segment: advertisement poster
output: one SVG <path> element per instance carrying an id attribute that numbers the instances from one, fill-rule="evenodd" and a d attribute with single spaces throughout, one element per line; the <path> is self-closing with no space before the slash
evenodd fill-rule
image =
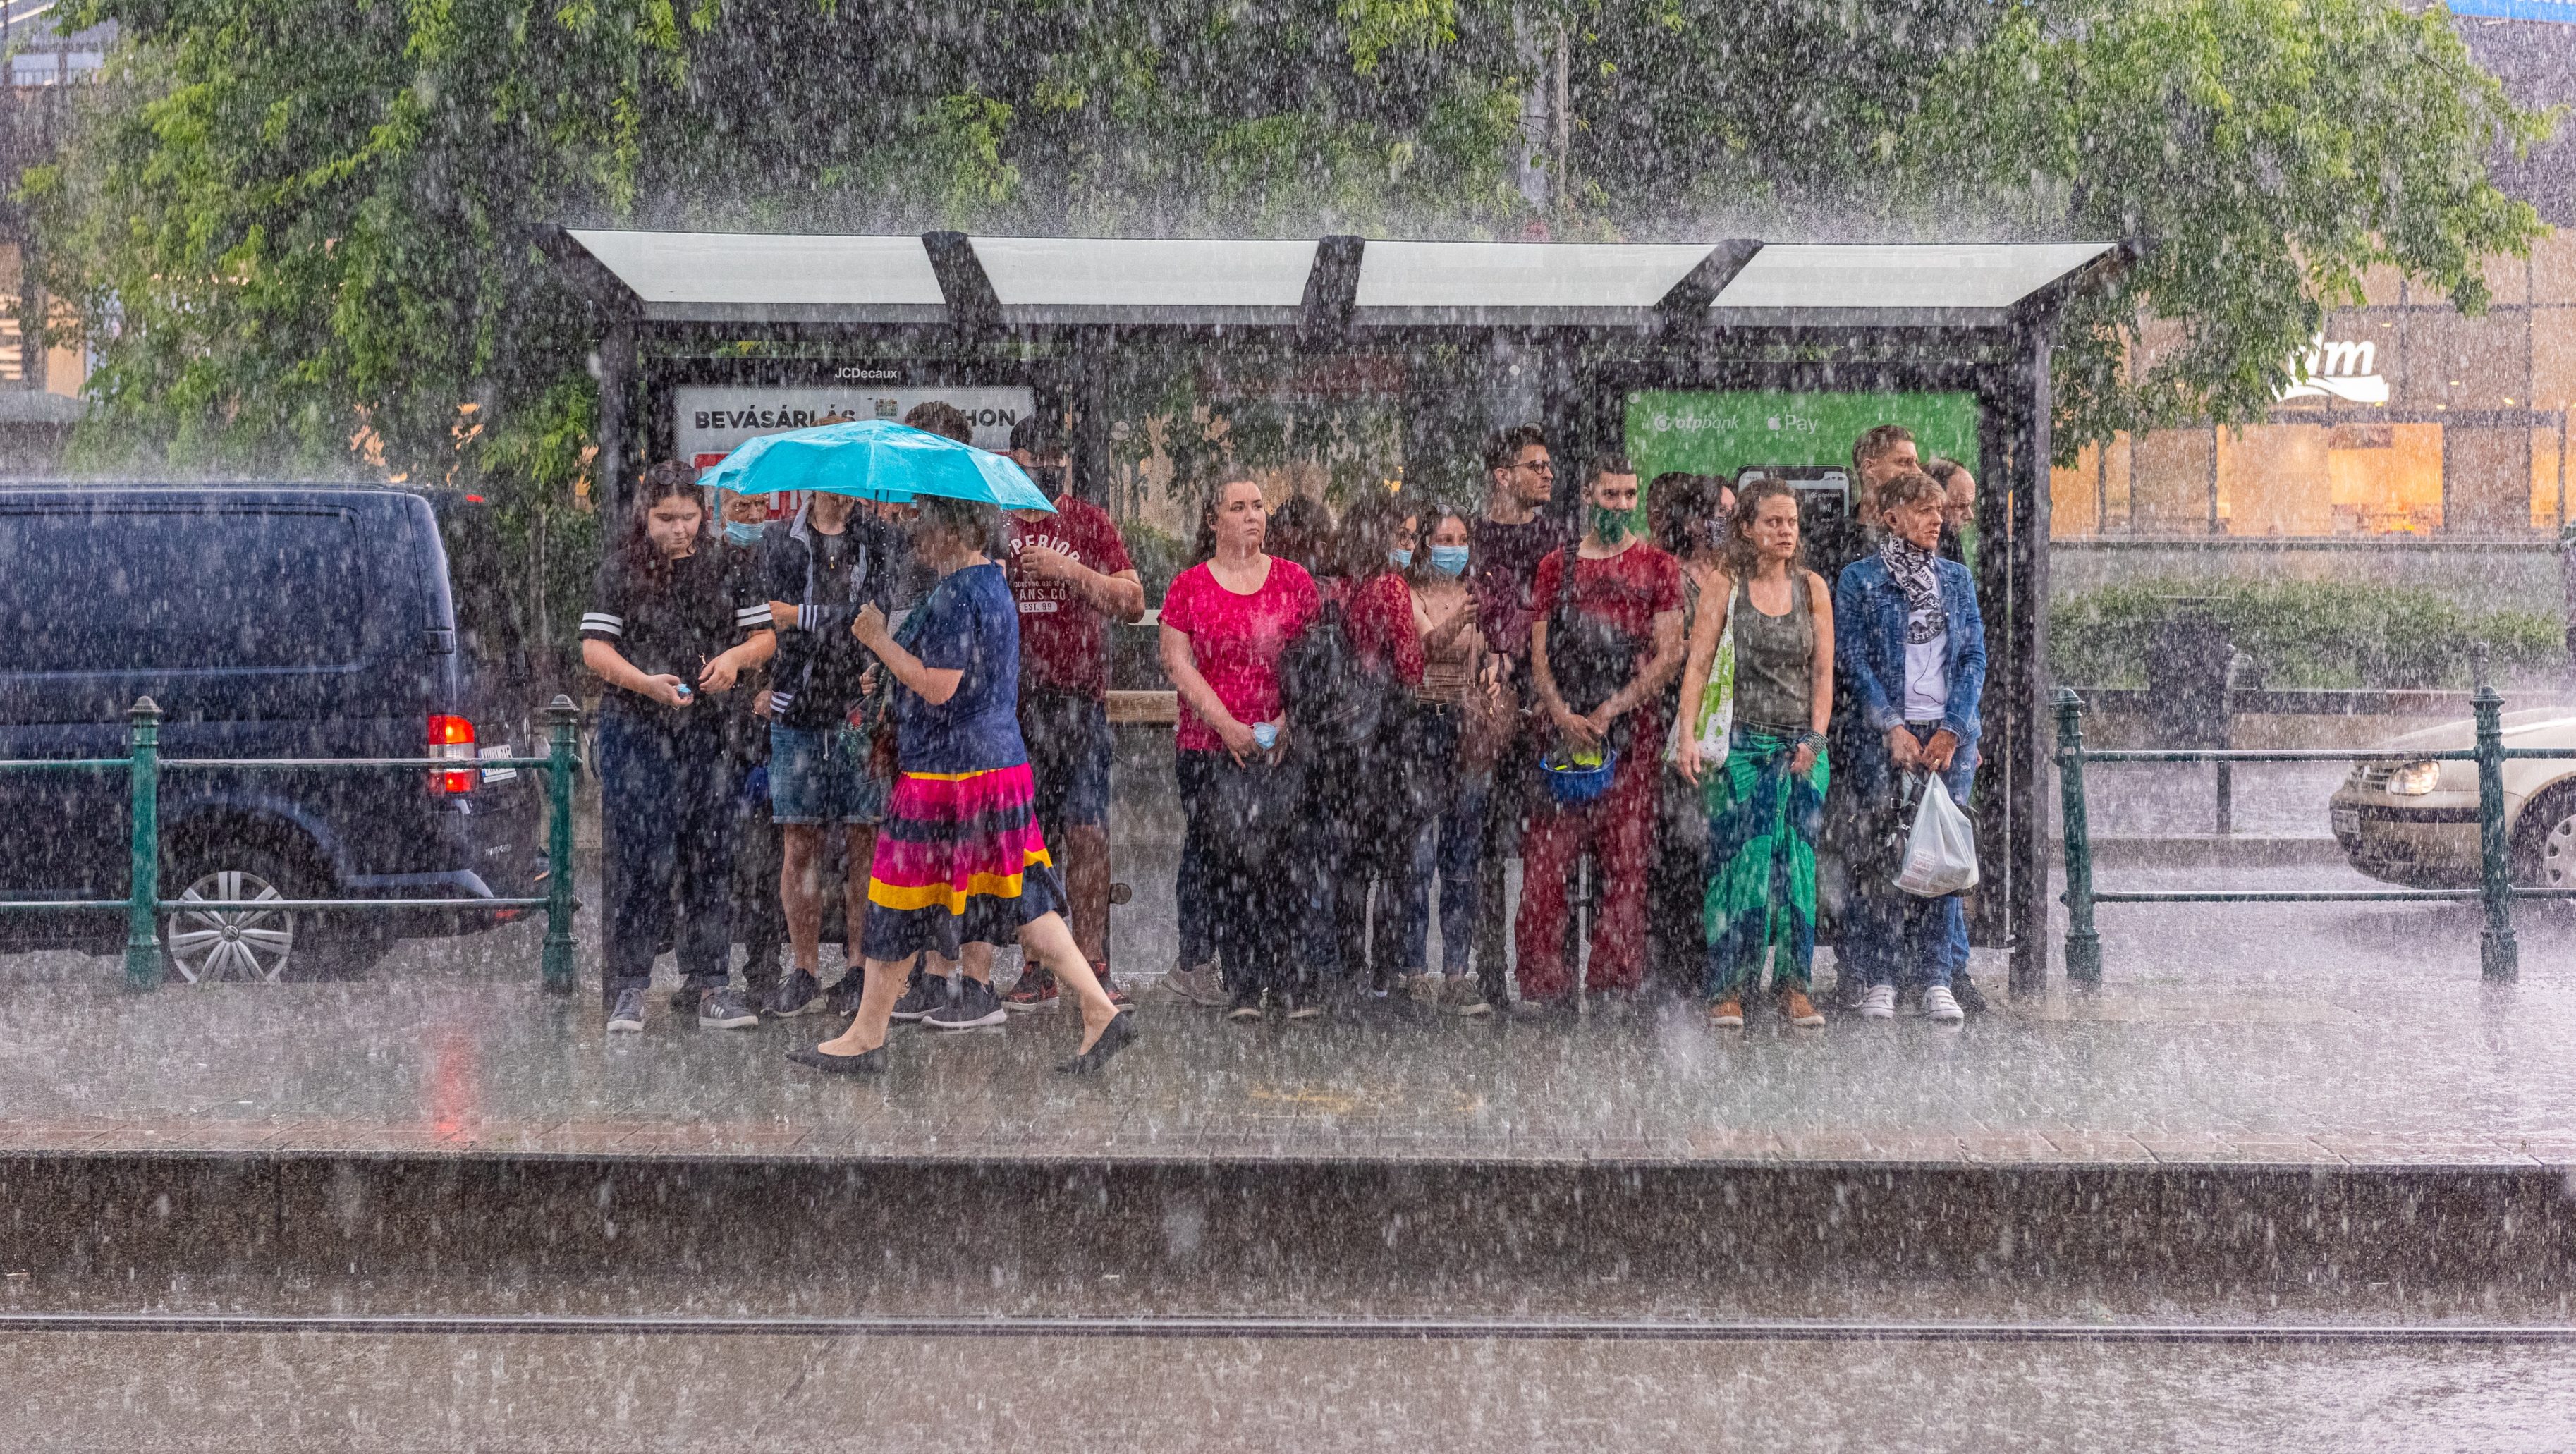
<path id="1" fill-rule="evenodd" d="M 1033 390 L 1018 386 L 861 383 L 796 386 L 684 386 L 673 389 L 676 455 L 703 471 L 721 461 L 731 450 L 756 436 L 812 426 L 836 415 L 895 421 L 922 402 L 941 400 L 963 410 L 973 427 L 972 444 L 995 451 L 1006 450 L 1013 425 L 1036 408 Z"/>
<path id="2" fill-rule="evenodd" d="M 1626 408 L 1625 449 L 1645 482 L 1668 470 L 1714 474 L 1733 479 L 1747 469 L 1771 468 L 1793 480 L 1815 480 L 1848 470 L 1854 438 L 1875 425 L 1894 422 L 1912 431 L 1923 459 L 1944 456 L 1977 465 L 1979 411 L 1973 394 L 1962 392 L 1860 392 L 1838 393 L 1653 391 L 1631 394 Z"/>

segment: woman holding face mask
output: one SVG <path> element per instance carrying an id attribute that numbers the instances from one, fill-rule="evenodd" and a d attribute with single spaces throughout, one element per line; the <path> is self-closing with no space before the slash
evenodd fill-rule
<path id="1" fill-rule="evenodd" d="M 1288 961 L 1303 900 L 1288 839 L 1301 794 L 1284 757 L 1287 721 L 1280 685 L 1280 657 L 1321 610 L 1317 585 L 1304 568 L 1265 552 L 1268 515 L 1260 485 L 1241 479 L 1220 483 L 1202 503 L 1199 561 L 1173 581 L 1159 613 L 1160 661 L 1183 706 L 1176 728 L 1176 780 L 1188 822 L 1179 871 L 1183 888 L 1199 895 L 1221 964 L 1231 1020 L 1259 1021 L 1267 997 L 1293 1018 L 1311 1018 L 1322 1010 L 1311 976 L 1298 973 Z"/>

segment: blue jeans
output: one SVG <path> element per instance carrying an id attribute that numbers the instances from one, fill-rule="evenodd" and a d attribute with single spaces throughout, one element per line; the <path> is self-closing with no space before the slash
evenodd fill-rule
<path id="1" fill-rule="evenodd" d="M 731 959 L 731 881 L 736 810 L 732 766 L 725 752 L 720 722 L 711 708 L 693 708 L 653 717 L 620 711 L 603 712 L 597 727 L 596 764 L 602 796 L 603 879 L 606 892 L 603 974 L 605 995 L 648 986 L 659 943 L 670 932 L 677 898 L 676 949 L 689 989 L 721 988 L 729 982 Z"/>
<path id="2" fill-rule="evenodd" d="M 1427 969 L 1431 885 L 1435 871 L 1439 879 L 1439 916 L 1445 973 L 1464 974 L 1470 964 L 1476 925 L 1479 867 L 1482 855 L 1490 775 L 1481 775 L 1462 783 L 1441 813 L 1422 830 L 1414 845 L 1406 889 L 1405 949 L 1407 970 L 1417 973 Z"/>
<path id="3" fill-rule="evenodd" d="M 1969 944 L 1963 904 L 1957 895 L 1926 899 L 1904 892 L 1890 881 L 1893 865 L 1887 871 L 1859 876 L 1853 884 L 1845 911 L 1837 960 L 1872 986 L 1893 985 L 1914 988 L 1948 984 L 1967 967 Z M 1856 801 L 1869 804 L 1884 802 L 1895 789 L 1895 772 L 1882 743 L 1873 738 L 1854 744 L 1863 760 Z M 1941 777 L 1954 802 L 1969 803 L 1976 765 L 1956 759 Z M 1938 724 L 1908 724 L 1917 739 L 1929 739 Z"/>

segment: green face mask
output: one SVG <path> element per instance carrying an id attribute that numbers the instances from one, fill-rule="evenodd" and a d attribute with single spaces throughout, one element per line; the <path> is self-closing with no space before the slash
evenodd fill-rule
<path id="1" fill-rule="evenodd" d="M 1588 522 L 1590 530 L 1606 545 L 1616 546 L 1625 542 L 1631 533 L 1632 525 L 1631 512 L 1593 505 L 1588 507 Z"/>

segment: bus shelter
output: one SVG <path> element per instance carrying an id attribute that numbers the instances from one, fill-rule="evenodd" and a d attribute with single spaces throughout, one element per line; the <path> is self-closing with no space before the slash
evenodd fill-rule
<path id="1" fill-rule="evenodd" d="M 745 438 L 845 413 L 893 417 L 926 397 L 958 403 L 991 447 L 1030 409 L 1068 420 L 1078 490 L 1098 499 L 1110 479 L 1121 379 L 1182 377 L 1199 402 L 1257 389 L 1294 398 L 1372 399 L 1390 406 L 1388 474 L 1482 491 L 1476 444 L 1491 428 L 1538 421 L 1569 466 L 1607 450 L 1627 453 L 1647 480 L 1666 470 L 1781 473 L 1801 489 L 1810 520 L 1829 530 L 1848 513 L 1851 440 L 1878 422 L 1906 424 L 1924 451 L 1969 462 L 1979 481 L 1976 566 L 1990 649 L 1978 829 L 1985 878 L 1972 903 L 1976 941 L 2010 948 L 2012 990 L 2032 994 L 2046 983 L 2051 734 L 2045 696 L 2051 342 L 2065 301 L 2125 261 L 2113 243 L 1570 243 L 1377 240 L 1344 235 L 1302 240 L 763 234 L 562 229 L 553 254 L 600 308 L 601 486 L 610 506 L 650 458 L 711 462 Z M 1212 462 L 1178 449 L 1170 488 L 1204 485 Z M 1570 510 L 1580 469 L 1563 469 L 1558 504 Z"/>

